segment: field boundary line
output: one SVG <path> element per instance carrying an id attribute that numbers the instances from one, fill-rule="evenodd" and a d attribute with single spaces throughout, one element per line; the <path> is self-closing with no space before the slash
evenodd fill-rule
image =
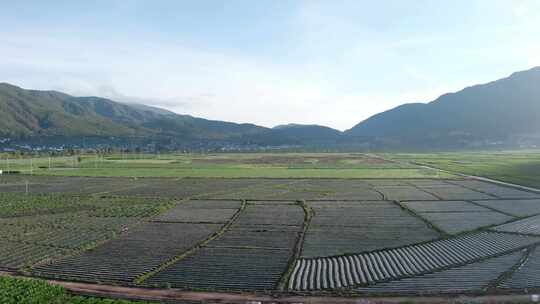
<path id="1" fill-rule="evenodd" d="M 441 201 L 445 201 L 443 200 L 445 199 L 435 193 L 428 190 L 423 189 L 417 185 L 414 184 L 409 182 L 405 181 L 405 183 L 420 191 L 428 194 L 431 195 Z M 446 180 L 445 182 L 447 182 Z"/>
<path id="2" fill-rule="evenodd" d="M 504 199 L 498 196 L 487 192 L 482 190 L 473 188 L 465 185 L 461 185 L 456 183 L 450 182 L 452 181 L 447 181 L 447 183 L 448 183 L 455 186 L 467 189 L 472 191 L 481 193 L 487 195 L 491 197 L 495 200 L 500 199 Z"/>
<path id="3" fill-rule="evenodd" d="M 486 206 L 476 202 L 472 200 L 463 200 L 466 202 L 479 207 L 485 208 L 494 212 L 500 213 L 514 218 L 521 218 L 521 217 L 496 209 L 490 206 Z M 499 200 L 501 200 L 500 198 Z"/>
<path id="4" fill-rule="evenodd" d="M 79 256 L 88 251 L 93 250 L 117 239 L 131 232 L 135 228 L 150 222 L 151 220 L 159 215 L 159 213 L 147 218 L 142 218 L 133 223 L 127 230 L 122 230 L 118 231 L 114 230 L 109 230 L 105 232 L 111 234 L 111 236 L 105 239 L 101 239 L 90 243 L 84 246 L 77 248 L 67 248 L 50 245 L 24 242 L 24 243 L 47 247 L 57 248 L 68 252 L 59 256 L 48 257 L 31 264 L 19 270 L 20 273 L 26 275 L 30 275 L 33 268 L 46 264 L 50 264 L 72 257 Z M 71 229 L 61 226 L 56 227 L 52 226 L 53 229 L 78 230 L 76 229 Z M 174 201 L 176 205 L 182 203 L 182 200 L 178 201 Z M 92 231 L 100 231 L 99 229 L 95 229 Z M 22 241 L 18 241 L 18 243 L 23 243 Z M 172 205 L 169 209 L 173 208 Z M 166 212 L 166 210 L 161 212 Z"/>
<path id="5" fill-rule="evenodd" d="M 410 215 L 419 219 L 423 222 L 430 228 L 434 230 L 438 233 L 441 238 L 447 238 L 452 236 L 452 235 L 446 232 L 436 225 L 420 215 L 418 213 L 411 209 L 406 206 L 399 201 L 398 200 L 394 200 L 390 202 L 392 202 L 404 211 Z"/>
<path id="6" fill-rule="evenodd" d="M 301 258 L 302 250 L 303 252 L 304 241 L 312 219 L 314 215 L 314 210 L 307 204 L 305 200 L 303 200 L 296 203 L 303 209 L 305 216 L 303 225 L 302 230 L 297 237 L 297 241 L 294 248 L 294 251 L 289 260 L 288 266 L 286 270 L 282 275 L 278 284 L 277 288 L 280 292 L 286 290 L 290 279 L 295 271 L 296 265 L 297 260 Z"/>
<path id="7" fill-rule="evenodd" d="M 365 287 L 373 285 L 395 281 L 422 276 L 428 274 L 441 272 L 477 263 L 488 260 L 507 255 L 533 247 L 540 246 L 540 238 L 537 235 L 533 238 L 539 239 L 528 245 L 518 247 L 494 254 L 483 256 L 473 259 L 440 267 L 433 268 L 414 275 L 405 275 L 393 278 L 382 279 L 365 284 L 363 283 L 344 286 L 337 288 L 330 288 L 314 290 L 304 290 L 310 293 L 317 292 L 323 292 L 328 291 L 346 294 L 350 291 L 353 295 L 355 293 L 353 289 L 359 287 Z M 379 252 L 393 249 L 383 249 L 381 250 L 371 251 L 373 252 Z M 307 260 L 314 260 L 319 258 L 304 259 Z M 492 233 L 496 234 L 499 232 L 493 232 L 489 231 L 488 233 Z M 340 257 L 340 256 L 329 257 L 331 258 Z M 403 246 L 402 249 L 409 246 Z M 361 255 L 366 253 L 357 253 Z M 427 244 L 434 241 L 426 242 Z M 349 255 L 341 255 L 345 257 Z M 416 245 L 408 245 L 410 246 L 415 246 Z"/>
<path id="8" fill-rule="evenodd" d="M 432 169 L 438 170 L 442 172 L 455 175 L 464 178 L 487 182 L 495 185 L 504 186 L 516 189 L 534 193 L 536 194 L 540 194 L 540 189 L 532 187 L 515 184 L 481 176 L 470 175 L 462 173 L 446 170 L 431 166 L 418 162 L 413 162 L 413 164 Z"/>
<path id="9" fill-rule="evenodd" d="M 526 248 L 522 254 L 522 256 L 517 263 L 516 263 L 511 267 L 489 283 L 485 288 L 486 291 L 497 289 L 500 285 L 502 283 L 506 280 L 512 277 L 514 273 L 526 264 L 529 259 L 531 254 L 536 250 L 536 246 L 531 246 Z"/>
<path id="10" fill-rule="evenodd" d="M 44 280 L 50 284 L 63 287 L 72 294 L 105 298 L 141 301 L 170 301 L 206 303 L 229 303 L 234 304 L 257 303 L 282 303 L 286 304 L 303 303 L 322 304 L 326 303 L 347 304 L 370 303 L 389 304 L 412 303 L 419 303 L 423 304 L 434 303 L 446 304 L 463 303 L 493 304 L 516 303 L 531 303 L 531 296 L 518 290 L 501 292 L 490 295 L 479 293 L 467 293 L 443 295 L 422 295 L 400 296 L 383 295 L 343 294 L 339 296 L 321 293 L 317 294 L 305 294 L 298 292 L 278 293 L 274 295 L 268 295 L 253 293 L 241 293 L 209 292 L 187 291 L 176 289 L 152 289 L 137 287 L 124 287 L 87 283 L 56 280 Z M 0 271 L 0 276 L 27 279 L 31 278 L 18 276 L 14 274 Z"/>
<path id="11" fill-rule="evenodd" d="M 196 252 L 199 249 L 206 246 L 212 241 L 216 239 L 222 235 L 234 224 L 241 214 L 245 209 L 247 204 L 245 200 L 243 200 L 241 205 L 237 212 L 231 217 L 227 223 L 223 225 L 220 229 L 198 244 L 179 255 L 174 257 L 168 261 L 162 264 L 155 269 L 151 271 L 141 275 L 134 279 L 134 283 L 137 285 L 141 285 L 147 280 L 153 276 Z"/>

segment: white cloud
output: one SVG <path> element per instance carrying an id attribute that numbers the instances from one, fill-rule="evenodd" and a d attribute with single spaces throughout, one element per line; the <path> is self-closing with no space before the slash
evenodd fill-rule
<path id="1" fill-rule="evenodd" d="M 111 35 L 93 35 L 80 29 L 22 29 L 0 32 L 0 68 L 5 81 L 30 88 L 55 89 L 78 95 L 97 95 L 125 101 L 139 101 L 173 110 L 179 113 L 235 122 L 251 122 L 267 126 L 293 122 L 323 124 L 346 130 L 369 116 L 407 102 L 428 102 L 446 92 L 458 90 L 466 86 L 506 76 L 514 71 L 540 64 L 540 49 L 535 39 L 539 35 L 538 1 L 497 2 L 494 15 L 484 20 L 480 18 L 487 12 L 480 4 L 472 5 L 462 17 L 460 4 L 439 8 L 439 2 L 416 3 L 396 1 L 391 5 L 373 7 L 364 3 L 343 1 L 342 5 L 311 1 L 303 4 L 292 25 L 294 35 L 280 54 L 287 54 L 277 60 L 271 56 L 258 56 L 249 52 L 220 51 L 202 44 L 196 48 L 156 38 L 150 33 L 122 38 L 114 29 Z M 491 22 L 494 16 L 506 16 L 501 24 Z"/>
<path id="2" fill-rule="evenodd" d="M 128 42 L 108 40 L 93 41 L 55 37 L 16 35 L 2 35 L 1 39 L 5 42 L 0 48 L 0 57 L 9 59 L 3 65 L 7 81 L 30 88 L 61 90 L 76 95 L 96 95 L 126 101 L 140 101 L 167 108 L 180 113 L 236 122 L 252 122 L 267 126 L 290 122 L 323 124 L 342 129 L 346 129 L 382 109 L 381 105 L 388 104 L 389 100 L 382 97 L 345 94 L 339 92 L 323 78 L 309 73 L 301 66 L 285 66 L 256 61 L 226 54 L 197 51 L 173 45 L 132 44 Z M 39 44 L 39 52 L 35 51 Z"/>

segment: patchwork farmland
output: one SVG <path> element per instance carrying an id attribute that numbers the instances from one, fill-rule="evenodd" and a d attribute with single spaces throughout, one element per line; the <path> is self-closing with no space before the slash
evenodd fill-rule
<path id="1" fill-rule="evenodd" d="M 540 253 L 540 193 L 520 188 L 465 177 L 411 178 L 342 179 L 326 178 L 149 178 L 3 175 L 0 180 L 0 270 L 20 275 L 48 279 L 106 285 L 192 291 L 245 292 L 310 295 L 409 295 L 506 292 L 540 290 Z"/>

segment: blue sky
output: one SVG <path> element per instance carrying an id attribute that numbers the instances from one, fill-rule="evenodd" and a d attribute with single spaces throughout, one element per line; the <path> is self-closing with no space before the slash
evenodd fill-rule
<path id="1" fill-rule="evenodd" d="M 405 1 L 289 1 L 285 0 L 229 1 L 22 1 L 0 0 L 0 80 L 27 88 L 60 90 L 76 95 L 98 95 L 122 101 L 141 102 L 167 108 L 179 113 L 237 122 L 251 122 L 266 126 L 295 122 L 326 125 L 343 130 L 374 114 L 407 102 L 429 102 L 444 93 L 459 90 L 469 85 L 491 81 L 540 64 L 540 1 L 507 0 Z"/>

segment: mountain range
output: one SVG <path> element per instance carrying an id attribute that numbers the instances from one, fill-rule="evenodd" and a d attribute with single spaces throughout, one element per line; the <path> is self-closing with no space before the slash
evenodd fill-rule
<path id="1" fill-rule="evenodd" d="M 0 83 L 0 138 L 21 143 L 65 142 L 75 144 L 86 138 L 100 144 L 123 145 L 127 142 L 142 144 L 157 144 L 171 148 L 210 147 L 260 147 L 283 146 L 308 147 L 361 147 L 373 149 L 460 148 L 480 147 L 494 145 L 533 145 L 540 142 L 540 68 L 533 68 L 490 83 L 469 87 L 455 93 L 446 94 L 427 104 L 419 103 L 404 104 L 396 108 L 373 116 L 344 132 L 323 126 L 292 124 L 268 128 L 251 124 L 242 124 L 198 118 L 140 104 L 126 104 L 99 97 L 76 97 L 61 92 L 28 90 L 6 83 Z"/>
<path id="2" fill-rule="evenodd" d="M 345 133 L 351 136 L 378 138 L 398 146 L 406 145 L 419 146 L 447 145 L 449 143 L 456 145 L 474 142 L 511 142 L 517 139 L 538 138 L 540 134 L 540 66 L 527 71 L 514 73 L 509 77 L 485 84 L 472 86 L 455 93 L 446 94 L 427 104 L 417 103 L 405 104 L 393 109 L 376 115 L 360 123 Z"/>

